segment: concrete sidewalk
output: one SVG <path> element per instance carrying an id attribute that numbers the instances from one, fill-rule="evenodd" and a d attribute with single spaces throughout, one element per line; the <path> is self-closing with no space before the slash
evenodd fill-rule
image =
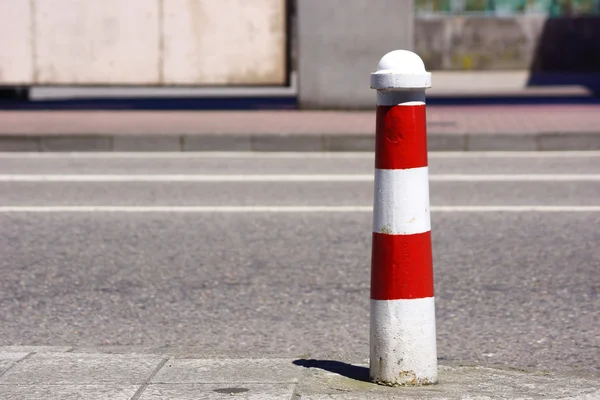
<path id="1" fill-rule="evenodd" d="M 326 111 L 0 111 L 0 151 L 372 151 L 374 147 L 375 110 L 342 112 Z M 428 133 L 429 149 L 433 151 L 498 150 L 600 150 L 600 105 L 521 105 L 517 106 L 428 106 Z"/>
<path id="2" fill-rule="evenodd" d="M 446 364 L 439 367 L 439 384 L 431 386 L 390 388 L 368 383 L 368 370 L 365 363 L 354 363 L 335 360 L 293 359 L 238 359 L 204 358 L 191 354 L 163 351 L 136 351 L 130 348 L 91 348 L 8 346 L 0 348 L 0 398 L 13 400 L 52 399 L 170 399 L 174 400 L 239 398 L 247 399 L 494 399 L 565 399 L 593 400 L 600 398 L 600 381 L 595 377 L 558 375 L 545 371 L 527 371 L 508 367 L 496 368 Z"/>

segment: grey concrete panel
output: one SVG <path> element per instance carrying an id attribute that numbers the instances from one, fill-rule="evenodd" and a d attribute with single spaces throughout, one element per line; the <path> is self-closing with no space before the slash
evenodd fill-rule
<path id="1" fill-rule="evenodd" d="M 21 360 L 28 355 L 28 352 L 12 352 L 8 351 L 4 348 L 0 348 L 0 377 L 7 371 L 17 362 Z"/>
<path id="2" fill-rule="evenodd" d="M 550 151 L 557 150 L 600 150 L 600 135 L 588 134 L 563 134 L 558 133 L 554 134 L 540 134 L 538 137 L 538 142 L 539 150 L 546 150 Z"/>
<path id="3" fill-rule="evenodd" d="M 25 151 L 39 151 L 39 138 L 35 136 L 17 136 L 13 137 L 7 136 L 0 136 L 0 152 Z"/>
<path id="4" fill-rule="evenodd" d="M 323 365 L 325 369 L 312 368 L 296 390 L 301 398 L 318 399 L 350 399 L 354 400 L 365 399 L 390 399 L 449 400 L 482 399 L 490 400 L 501 399 L 570 399 L 591 400 L 600 397 L 600 384 L 591 377 L 568 375 L 556 375 L 541 371 L 512 368 L 487 368 L 476 366 L 453 366 L 439 365 L 439 383 L 435 385 L 416 387 L 390 387 L 380 386 L 357 378 L 357 374 L 364 376 L 367 372 L 368 365 L 354 365 L 338 362 L 334 374 L 325 362 L 315 361 L 315 365 Z"/>
<path id="5" fill-rule="evenodd" d="M 113 151 L 181 151 L 181 138 L 178 136 L 144 135 L 119 135 L 113 137 Z"/>
<path id="6" fill-rule="evenodd" d="M 466 150 L 467 146 L 467 136 L 463 134 L 427 134 L 428 148 L 429 151 L 462 151 Z"/>
<path id="7" fill-rule="evenodd" d="M 299 103 L 302 108 L 325 108 L 346 109 L 372 107 L 375 103 L 375 91 L 370 89 L 370 73 L 375 71 L 380 58 L 388 52 L 397 49 L 411 50 L 413 46 L 413 1 L 383 0 L 326 0 L 302 0 L 297 2 L 298 75 Z"/>
<path id="8" fill-rule="evenodd" d="M 303 372 L 302 368 L 294 365 L 291 359 L 245 359 L 233 360 L 211 359 L 170 359 L 153 378 L 151 383 L 220 383 L 224 384 L 233 382 L 246 383 L 296 383 Z"/>
<path id="9" fill-rule="evenodd" d="M 537 150 L 536 135 L 528 134 L 513 135 L 509 134 L 482 134 L 476 135 L 470 134 L 467 139 L 467 150 L 474 151 L 530 151 Z"/>
<path id="10" fill-rule="evenodd" d="M 78 400 L 82 399 L 89 400 L 130 400 L 139 387 L 136 385 L 121 385 L 115 384 L 109 385 L 28 385 L 14 384 L 12 385 L 0 385 L 0 398 L 4 399 L 17 400 Z"/>
<path id="11" fill-rule="evenodd" d="M 253 135 L 251 142 L 252 150 L 257 151 L 321 151 L 323 146 L 322 143 L 322 139 L 320 135 Z"/>
<path id="12" fill-rule="evenodd" d="M 112 138 L 108 136 L 82 136 L 63 135 L 59 136 L 47 136 L 40 138 L 40 151 L 46 151 L 57 152 L 64 151 L 68 152 L 75 151 L 108 151 L 112 150 Z"/>
<path id="13" fill-rule="evenodd" d="M 323 137 L 324 150 L 329 151 L 375 151 L 375 136 L 374 135 L 327 135 Z"/>
<path id="14" fill-rule="evenodd" d="M 182 141 L 183 151 L 247 151 L 251 150 L 251 135 L 243 134 L 245 135 L 188 135 L 184 136 Z"/>
<path id="15" fill-rule="evenodd" d="M 148 379 L 162 360 L 161 356 L 141 355 L 118 355 L 59 353 L 37 353 L 19 363 L 0 378 L 0 384 L 21 384 L 25 385 L 42 384 L 52 385 L 67 384 L 79 385 L 114 384 L 142 384 Z"/>
<path id="16" fill-rule="evenodd" d="M 249 384 L 233 384 L 223 383 L 218 385 L 212 384 L 152 384 L 147 387 L 139 399 L 144 400 L 174 399 L 179 400 L 194 400 L 198 399 L 215 400 L 226 398 L 240 399 L 245 400 L 269 400 L 292 399 L 295 385 L 291 384 L 271 384 L 267 385 Z"/>
<path id="17" fill-rule="evenodd" d="M 58 353 L 70 351 L 73 347 L 65 346 L 26 346 L 15 345 L 11 346 L 0 346 L 0 352 L 21 352 L 28 353 L 32 352 L 41 353 L 51 353 L 58 352 Z"/>
<path id="18" fill-rule="evenodd" d="M 79 353 L 102 354 L 159 354 L 163 355 L 166 349 L 165 349 L 160 346 L 151 346 L 127 345 L 129 346 L 121 345 L 103 345 L 101 346 L 77 346 L 72 349 L 71 353 Z"/>
<path id="19" fill-rule="evenodd" d="M 101 384 L 56 383 L 50 384 L 43 382 L 32 384 L 26 382 L 0 383 L 0 398 L 15 400 L 55 400 L 88 399 L 97 400 L 114 399 L 118 400 L 133 399 L 149 400 L 158 399 L 186 400 L 236 398 L 249 400 L 292 399 L 418 399 L 423 400 L 506 399 L 556 400 L 560 399 L 595 400 L 600 396 L 600 385 L 598 375 L 580 370 L 567 373 L 559 373 L 537 368 L 523 368 L 506 365 L 485 366 L 474 364 L 442 361 L 438 367 L 439 381 L 436 385 L 416 387 L 388 387 L 374 384 L 368 381 L 368 363 L 352 361 L 346 357 L 313 359 L 304 357 L 289 360 L 275 359 L 262 359 L 246 360 L 222 358 L 218 360 L 196 359 L 189 357 L 185 369 L 180 364 L 171 373 L 176 381 L 188 379 L 197 380 L 208 379 L 212 382 L 188 382 L 154 383 L 139 385 L 108 382 Z M 112 368 L 115 359 L 122 359 L 122 355 L 103 355 L 97 369 Z M 281 378 L 280 368 L 287 370 L 294 368 L 297 373 L 293 381 L 279 382 L 272 378 Z M 64 367 L 60 354 L 54 352 L 57 370 Z M 254 381 L 260 374 L 261 383 Z M 175 360 L 168 360 L 166 367 Z M 182 373 L 179 378 L 174 373 Z"/>

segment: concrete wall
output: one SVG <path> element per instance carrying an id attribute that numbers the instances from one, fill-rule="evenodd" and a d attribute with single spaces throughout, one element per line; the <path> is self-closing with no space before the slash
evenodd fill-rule
<path id="1" fill-rule="evenodd" d="M 201 85 L 283 85 L 287 82 L 286 27 L 286 0 L 280 0 L 106 0 L 99 1 L 79 0 L 0 0 L 0 84 L 16 84 Z"/>
<path id="2" fill-rule="evenodd" d="M 80 0 L 39 0 L 34 2 L 33 19 L 34 43 L 35 49 L 33 78 L 36 83 L 74 84 L 97 83 L 107 83 L 150 84 L 158 82 L 160 77 L 159 54 L 159 0 L 145 0 L 143 5 L 139 1 L 103 0 L 99 3 Z"/>
<path id="3" fill-rule="evenodd" d="M 370 73 L 375 71 L 379 59 L 389 51 L 397 49 L 412 49 L 413 37 L 413 0 L 297 0 L 298 78 L 299 103 L 302 108 L 354 108 L 375 107 L 375 92 L 369 88 Z"/>
<path id="4" fill-rule="evenodd" d="M 0 83 L 5 82 L 25 82 L 31 79 L 33 75 L 33 65 L 32 48 L 31 13 L 29 1 L 0 0 Z"/>
<path id="5" fill-rule="evenodd" d="M 417 18 L 415 24 L 415 50 L 423 59 L 428 70 L 463 71 L 529 71 L 532 75 L 545 73 L 600 74 L 600 16 L 589 16 L 549 18 L 539 15 L 524 15 L 510 17 L 496 18 L 457 16 Z M 577 82 L 571 79 L 568 83 L 573 84 Z"/>
<path id="6" fill-rule="evenodd" d="M 435 70 L 487 70 L 528 69 L 531 64 L 546 18 L 542 16 L 520 16 L 501 18 L 495 18 L 456 16 L 442 17 L 417 18 L 415 22 L 415 50 L 423 59 L 428 69 Z"/>
<path id="7" fill-rule="evenodd" d="M 191 82 L 229 84 L 283 84 L 287 81 L 286 58 L 286 15 L 285 0 L 164 0 L 164 82 L 170 84 L 182 84 Z"/>

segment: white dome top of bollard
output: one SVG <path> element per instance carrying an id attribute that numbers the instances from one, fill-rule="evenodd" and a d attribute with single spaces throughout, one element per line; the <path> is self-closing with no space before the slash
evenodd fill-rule
<path id="1" fill-rule="evenodd" d="M 425 65 L 419 56 L 411 51 L 403 50 L 395 50 L 384 55 L 379 62 L 377 71 L 371 74 L 371 88 L 380 90 L 383 89 L 423 89 L 431 87 L 431 74 L 425 70 Z"/>

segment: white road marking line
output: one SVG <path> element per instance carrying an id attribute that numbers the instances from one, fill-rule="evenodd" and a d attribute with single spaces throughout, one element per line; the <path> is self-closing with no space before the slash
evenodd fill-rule
<path id="1" fill-rule="evenodd" d="M 600 181 L 600 174 L 513 174 L 441 174 L 439 175 L 430 175 L 430 181 L 447 182 L 556 182 L 558 181 L 563 182 L 576 181 L 580 182 L 585 181 Z"/>
<path id="2" fill-rule="evenodd" d="M 17 152 L 0 152 L 0 159 L 101 159 L 202 159 L 237 158 L 244 159 L 374 159 L 374 152 L 256 152 L 252 151 L 240 152 L 229 152 L 207 151 L 205 152 Z"/>
<path id="3" fill-rule="evenodd" d="M 441 159 L 450 158 L 588 158 L 600 157 L 600 151 L 589 151 L 586 150 L 582 151 L 488 151 L 478 152 L 474 151 L 454 152 L 429 152 L 428 154 L 429 158 Z"/>
<path id="4" fill-rule="evenodd" d="M 228 175 L 224 174 L 220 175 L 165 174 L 151 175 L 142 174 L 136 175 L 104 174 L 84 175 L 53 175 L 0 175 L 0 182 L 78 182 L 82 183 L 91 182 L 366 182 L 373 181 L 373 175 L 369 174 L 345 175 L 330 175 L 326 174 L 320 175 L 315 174 L 307 175 L 266 174 L 254 175 L 250 174 L 246 175 Z"/>
<path id="5" fill-rule="evenodd" d="M 0 206 L 0 213 L 8 213 L 29 212 L 33 213 L 70 212 L 110 212 L 143 213 L 147 212 L 154 213 L 251 213 L 255 212 L 276 213 L 297 213 L 320 212 L 367 212 L 372 211 L 372 206 Z"/>
<path id="6" fill-rule="evenodd" d="M 70 183 L 91 183 L 100 182 L 104 183 L 135 182 L 245 182 L 372 182 L 375 174 L 294 174 L 290 175 L 282 174 L 238 174 L 234 175 L 218 174 L 195 175 L 191 174 L 135 174 L 131 175 L 119 174 L 14 174 L 2 174 L 0 178 L 0 182 L 47 182 Z M 514 174 L 434 174 L 429 176 L 429 181 L 434 182 L 593 182 L 600 181 L 600 174 Z"/>
<path id="7" fill-rule="evenodd" d="M 0 206 L 0 213 L 92 213 L 96 212 L 111 213 L 325 213 L 329 212 L 342 213 L 355 212 L 353 213 L 372 212 L 372 206 Z M 600 212 L 600 206 L 558 206 L 536 205 L 508 206 L 431 206 L 432 213 L 449 213 L 454 212 L 477 213 L 508 212 Z"/>
<path id="8" fill-rule="evenodd" d="M 560 206 L 538 205 L 502 206 L 504 205 L 474 206 L 465 205 L 463 206 L 432 206 L 430 211 L 434 212 L 600 212 L 600 206 Z"/>
<path id="9" fill-rule="evenodd" d="M 216 152 L 205 152 L 4 152 L 0 152 L 0 159 L 168 159 L 172 158 L 191 159 L 239 158 L 274 159 L 374 159 L 374 152 L 254 152 L 250 151 L 244 152 Z M 441 159 L 448 158 L 577 158 L 600 157 L 600 151 L 500 151 L 478 152 L 474 151 L 456 152 L 437 152 L 433 151 L 428 153 L 429 158 Z"/>

